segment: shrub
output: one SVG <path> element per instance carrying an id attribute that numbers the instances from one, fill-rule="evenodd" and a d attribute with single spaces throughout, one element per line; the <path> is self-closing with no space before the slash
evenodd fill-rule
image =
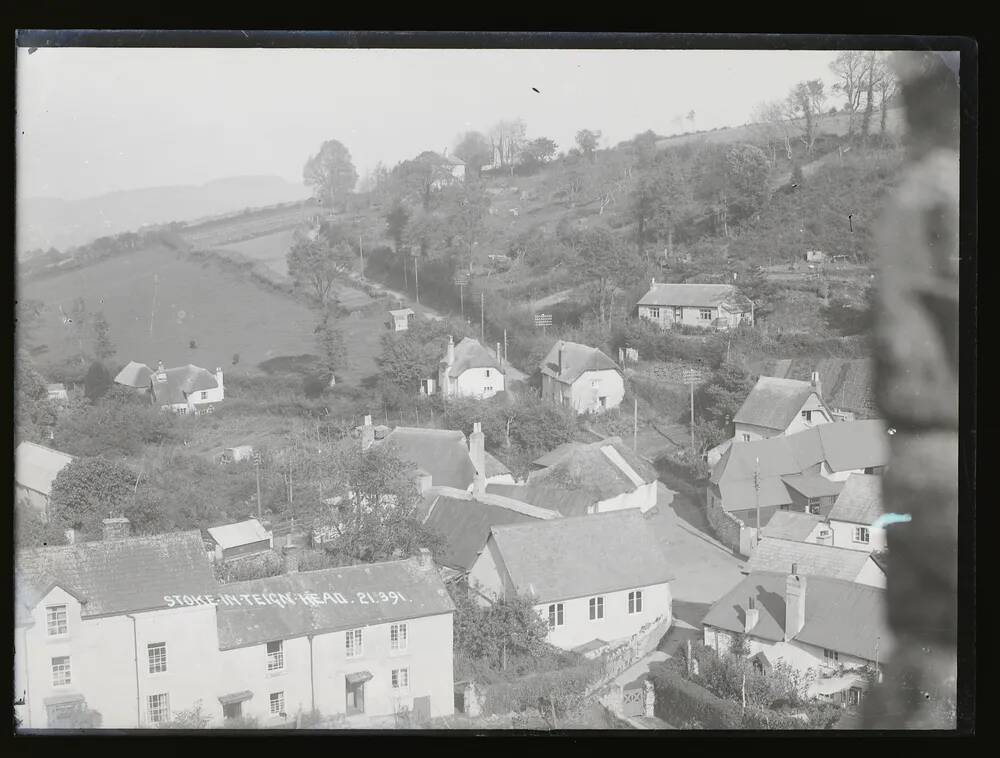
<path id="1" fill-rule="evenodd" d="M 270 551 L 263 554 L 226 562 L 218 561 L 213 567 L 217 581 L 224 584 L 270 577 L 280 575 L 283 571 L 283 561 L 276 551 Z"/>
<path id="2" fill-rule="evenodd" d="M 537 708 L 543 715 L 554 711 L 557 717 L 562 717 L 580 708 L 583 704 L 587 687 L 601 675 L 600 665 L 594 661 L 588 661 L 573 667 L 526 676 L 515 681 L 501 682 L 487 686 L 482 693 L 482 711 L 485 715 L 524 712 Z"/>
<path id="3" fill-rule="evenodd" d="M 189 709 L 177 712 L 172 719 L 164 723 L 160 724 L 158 728 L 167 729 L 202 729 L 206 727 L 210 721 L 211 717 L 203 713 L 200 699 Z"/>
<path id="4" fill-rule="evenodd" d="M 694 721 L 708 729 L 739 729 L 742 724 L 740 708 L 737 704 L 719 698 L 697 683 L 684 679 L 678 671 L 665 663 L 657 663 L 650 666 L 651 678 L 656 692 L 655 711 L 657 716 L 671 723 L 686 723 Z"/>

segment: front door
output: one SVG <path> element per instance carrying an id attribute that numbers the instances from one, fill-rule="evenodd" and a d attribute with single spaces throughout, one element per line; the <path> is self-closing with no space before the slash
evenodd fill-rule
<path id="1" fill-rule="evenodd" d="M 223 713 L 224 719 L 238 719 L 242 717 L 242 702 L 224 704 L 223 709 Z"/>
<path id="2" fill-rule="evenodd" d="M 682 320 L 682 307 L 675 307 L 673 310 L 673 319 L 675 323 L 680 323 Z"/>
<path id="3" fill-rule="evenodd" d="M 346 710 L 349 715 L 356 714 L 364 712 L 364 682 L 360 682 L 355 684 L 347 683 L 346 688 Z"/>

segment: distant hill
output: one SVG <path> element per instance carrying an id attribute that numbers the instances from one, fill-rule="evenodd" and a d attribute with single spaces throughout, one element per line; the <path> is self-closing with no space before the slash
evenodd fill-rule
<path id="1" fill-rule="evenodd" d="M 157 187 L 115 192 L 80 200 L 66 200 L 54 198 L 28 198 L 18 203 L 18 254 L 20 258 L 29 250 L 54 247 L 61 250 L 89 242 L 99 237 L 138 229 L 144 225 L 194 220 L 225 213 L 304 199 L 310 194 L 307 188 L 274 176 L 243 176 L 220 179 L 202 185 Z"/>

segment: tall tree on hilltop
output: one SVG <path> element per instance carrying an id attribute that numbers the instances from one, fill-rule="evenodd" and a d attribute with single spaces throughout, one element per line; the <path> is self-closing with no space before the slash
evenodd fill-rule
<path id="1" fill-rule="evenodd" d="M 824 106 L 826 98 L 823 82 L 817 79 L 801 82 L 794 86 L 787 100 L 790 116 L 802 120 L 802 132 L 799 138 L 806 147 L 807 153 L 812 153 L 820 124 L 820 120 L 824 113 Z"/>
<path id="2" fill-rule="evenodd" d="M 867 144 L 870 132 L 875 103 L 875 93 L 881 73 L 888 72 L 879 67 L 879 57 L 876 51 L 865 52 L 864 67 L 865 107 L 862 118 L 861 137 L 862 144 Z"/>
<path id="3" fill-rule="evenodd" d="M 657 154 L 656 144 L 658 140 L 657 135 L 651 129 L 635 136 L 632 141 L 639 167 L 649 166 L 653 161 Z"/>
<path id="4" fill-rule="evenodd" d="M 325 308 L 332 288 L 340 272 L 340 267 L 326 238 L 319 235 L 313 238 L 303 235 L 297 235 L 286 257 L 289 274 L 297 286 L 305 288 L 315 297 L 321 307 Z"/>
<path id="5" fill-rule="evenodd" d="M 343 208 L 347 196 L 355 186 L 358 176 L 349 152 L 343 144 L 336 140 L 329 140 L 322 144 L 318 153 L 308 159 L 304 167 L 303 176 L 306 185 L 312 187 L 316 198 L 322 205 L 332 208 Z"/>
<path id="6" fill-rule="evenodd" d="M 898 80 L 888 63 L 888 54 L 880 54 L 876 63 L 877 91 L 879 99 L 880 115 L 880 134 L 884 136 L 886 132 L 888 107 L 898 92 Z"/>
<path id="7" fill-rule="evenodd" d="M 595 153 L 598 147 L 601 136 L 601 131 L 597 131 L 584 129 L 577 132 L 575 139 L 579 148 L 583 154 L 593 162 L 595 159 Z"/>
<path id="8" fill-rule="evenodd" d="M 478 175 L 484 166 L 489 165 L 493 160 L 492 149 L 489 141 L 482 133 L 475 131 L 470 131 L 463 134 L 459 139 L 453 150 L 454 154 L 466 164 L 466 171 L 474 175 Z"/>
<path id="9" fill-rule="evenodd" d="M 865 66 L 865 53 L 861 51 L 841 51 L 830 67 L 834 74 L 838 77 L 838 81 L 834 86 L 834 90 L 843 94 L 845 98 L 845 106 L 848 113 L 848 140 L 852 140 L 854 136 L 856 127 L 856 117 L 862 97 Z"/>

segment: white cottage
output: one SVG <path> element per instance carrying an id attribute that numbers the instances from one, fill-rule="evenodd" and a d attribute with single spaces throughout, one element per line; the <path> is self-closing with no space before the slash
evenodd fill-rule
<path id="1" fill-rule="evenodd" d="M 679 325 L 728 329 L 743 323 L 753 324 L 753 303 L 738 292 L 733 284 L 704 284 L 658 283 L 653 278 L 650 289 L 637 303 L 639 317 L 653 322 L 663 328 Z"/>
<path id="2" fill-rule="evenodd" d="M 599 412 L 619 406 L 624 397 L 624 378 L 620 367 L 609 357 L 598 349 L 577 343 L 558 340 L 540 364 L 542 379 L 541 398 L 560 404 L 571 405 L 578 413 Z"/>
<path id="3" fill-rule="evenodd" d="M 834 415 L 822 400 L 822 388 L 818 373 L 814 373 L 810 382 L 765 376 L 759 378 L 734 418 L 734 442 L 747 442 L 800 432 L 820 425 L 834 422 Z"/>
<path id="4" fill-rule="evenodd" d="M 452 337 L 449 336 L 445 355 L 439 365 L 438 380 L 438 388 L 446 398 L 457 397 L 469 397 L 485 399 L 505 390 L 505 378 L 500 359 L 499 346 L 495 354 L 486 348 L 477 340 L 468 336 L 455 345 Z M 434 389 L 426 389 L 429 394 Z"/>

